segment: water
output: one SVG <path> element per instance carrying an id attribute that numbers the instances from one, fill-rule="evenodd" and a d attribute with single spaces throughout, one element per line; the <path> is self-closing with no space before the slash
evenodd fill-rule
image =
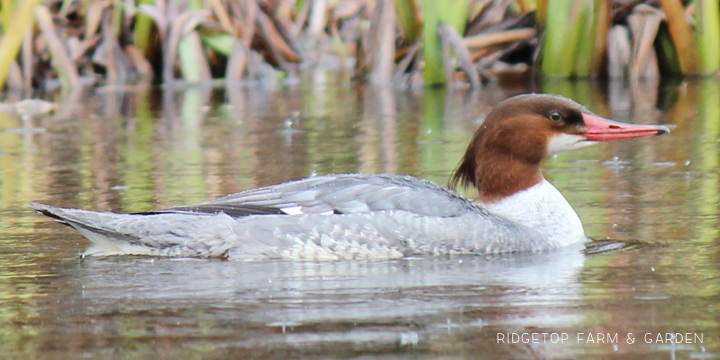
<path id="1" fill-rule="evenodd" d="M 539 255 L 431 257 L 372 262 L 287 262 L 241 263 L 224 261 L 128 257 L 78 259 L 89 242 L 76 232 L 31 212 L 25 205 L 32 200 L 62 206 L 129 212 L 194 203 L 233 192 L 317 174 L 348 172 L 412 174 L 444 184 L 481 119 L 498 101 L 529 88 L 490 88 L 474 94 L 463 91 L 397 91 L 342 84 L 331 76 L 288 86 L 215 90 L 195 88 L 163 92 L 144 89 L 104 89 L 61 101 L 56 113 L 27 119 L 0 112 L 0 357 L 5 358 L 326 358 L 352 357 L 377 358 L 628 358 L 693 359 L 720 358 L 719 183 L 720 85 L 712 80 L 663 85 L 649 84 L 549 83 L 533 90 L 570 96 L 601 115 L 622 121 L 676 124 L 673 136 L 606 143 L 548 158 L 543 171 L 576 208 L 590 237 L 642 243 L 624 250 L 587 254 L 571 250 Z"/>

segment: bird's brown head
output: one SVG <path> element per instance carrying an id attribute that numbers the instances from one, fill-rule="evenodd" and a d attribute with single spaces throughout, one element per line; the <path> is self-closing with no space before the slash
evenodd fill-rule
<path id="1" fill-rule="evenodd" d="M 465 187 L 474 186 L 478 188 L 481 201 L 494 201 L 527 188 L 542 181 L 543 177 L 539 167 L 541 161 L 548 155 L 561 151 L 583 147 L 599 141 L 605 141 L 657 135 L 669 133 L 669 128 L 661 125 L 637 125 L 617 122 L 601 118 L 574 101 L 561 96 L 541 94 L 527 94 L 513 97 L 501 102 L 486 118 L 474 135 L 458 167 L 451 178 L 450 186 L 454 188 L 459 184 Z"/>

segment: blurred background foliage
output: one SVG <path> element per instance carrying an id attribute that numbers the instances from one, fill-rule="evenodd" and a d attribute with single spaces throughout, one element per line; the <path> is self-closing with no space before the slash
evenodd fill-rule
<path id="1" fill-rule="evenodd" d="M 0 0 L 0 87 L 14 89 L 72 89 L 88 85 L 123 84 L 140 82 L 171 83 L 233 82 L 281 78 L 293 79 L 306 68 L 321 67 L 340 69 L 346 78 L 362 78 L 376 83 L 397 85 L 464 83 L 476 88 L 487 82 L 542 77 L 601 77 L 632 80 L 716 73 L 720 65 L 720 6 L 717 0 L 221 0 Z"/>

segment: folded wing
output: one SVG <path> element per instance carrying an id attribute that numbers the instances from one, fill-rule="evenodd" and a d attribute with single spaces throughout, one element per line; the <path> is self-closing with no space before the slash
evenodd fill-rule
<path id="1" fill-rule="evenodd" d="M 452 217 L 460 215 L 471 209 L 477 212 L 477 207 L 471 202 L 455 192 L 428 181 L 409 176 L 393 175 L 344 174 L 319 176 L 237 193 L 197 205 L 177 207 L 156 211 L 151 213 L 216 213 L 223 212 L 235 218 L 250 215 L 279 214 L 295 215 L 312 214 L 336 214 L 363 213 L 386 210 L 402 210 L 425 216 Z"/>

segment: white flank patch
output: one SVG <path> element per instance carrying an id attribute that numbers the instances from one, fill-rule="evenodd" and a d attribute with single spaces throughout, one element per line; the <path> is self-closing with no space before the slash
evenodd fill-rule
<path id="1" fill-rule="evenodd" d="M 585 137 L 581 135 L 562 133 L 550 137 L 547 147 L 547 153 L 548 155 L 557 153 L 561 151 L 570 150 L 584 147 L 592 145 L 596 143 L 591 141 L 585 141 Z"/>
<path id="2" fill-rule="evenodd" d="M 304 214 L 304 213 L 301 206 L 298 205 L 296 206 L 281 208 L 280 210 L 289 215 L 300 215 Z"/>
<path id="3" fill-rule="evenodd" d="M 286 207 L 279 209 L 288 215 L 295 216 L 307 214 L 331 215 L 336 214 L 333 208 L 324 211 L 318 212 L 318 208 L 310 208 L 310 213 L 305 211 L 309 209 L 305 209 L 299 205 L 295 205 L 297 206 Z"/>

